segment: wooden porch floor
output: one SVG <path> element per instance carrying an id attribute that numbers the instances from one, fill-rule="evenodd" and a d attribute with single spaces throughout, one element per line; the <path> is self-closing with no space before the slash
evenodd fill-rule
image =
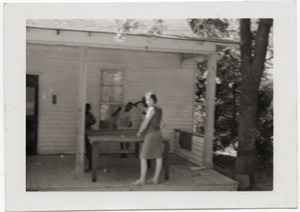
<path id="1" fill-rule="evenodd" d="M 197 170 L 190 170 L 190 167 L 197 166 L 173 154 L 170 155 L 170 180 L 164 181 L 162 172 L 160 182 L 157 186 L 149 184 L 138 186 L 131 185 L 139 176 L 140 165 L 139 160 L 132 155 L 125 159 L 120 158 L 118 154 L 99 155 L 99 165 L 97 182 L 91 182 L 91 171 L 84 173 L 79 173 L 74 171 L 75 163 L 75 155 L 45 155 L 27 156 L 26 161 L 26 190 L 29 191 L 233 191 L 237 190 L 237 182 L 211 169 Z M 148 179 L 152 176 L 154 172 L 155 163 L 153 160 L 152 166 L 148 171 Z M 109 171 L 104 172 L 104 168 Z"/>

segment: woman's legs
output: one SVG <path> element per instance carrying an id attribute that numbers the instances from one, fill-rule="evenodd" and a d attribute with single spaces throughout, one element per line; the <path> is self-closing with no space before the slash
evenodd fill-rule
<path id="1" fill-rule="evenodd" d="M 155 185 L 156 183 L 157 185 L 158 181 L 162 167 L 162 158 L 157 158 L 156 161 L 155 173 L 153 178 L 152 181 Z"/>
<path id="2" fill-rule="evenodd" d="M 147 168 L 147 160 L 143 158 L 140 158 L 141 163 L 140 166 L 140 178 L 136 181 L 131 184 L 135 185 L 140 185 L 144 184 L 146 180 Z"/>
<path id="3" fill-rule="evenodd" d="M 141 162 L 140 178 L 139 180 L 143 182 L 145 182 L 147 171 L 147 160 L 143 158 L 140 158 Z"/>

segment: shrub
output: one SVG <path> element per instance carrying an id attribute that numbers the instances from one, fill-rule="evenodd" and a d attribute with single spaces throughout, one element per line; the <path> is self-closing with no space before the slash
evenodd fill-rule
<path id="1" fill-rule="evenodd" d="M 216 86 L 215 111 L 215 119 L 214 146 L 214 150 L 227 147 L 230 143 L 236 145 L 238 138 L 238 123 L 239 113 L 238 111 L 240 99 L 240 84 L 241 80 L 240 63 L 240 56 L 238 52 L 230 48 L 224 48 L 218 53 Z M 256 142 L 257 157 L 263 161 L 273 158 L 273 144 L 272 140 L 273 136 L 273 108 L 272 104 L 273 98 L 273 83 L 267 75 L 264 75 L 262 79 L 261 85 L 258 96 L 258 131 L 259 131 Z M 194 130 L 203 134 L 204 134 L 205 112 L 205 96 L 207 72 L 207 58 L 204 57 L 198 61 L 198 70 L 195 81 L 196 85 L 195 105 L 194 116 Z"/>

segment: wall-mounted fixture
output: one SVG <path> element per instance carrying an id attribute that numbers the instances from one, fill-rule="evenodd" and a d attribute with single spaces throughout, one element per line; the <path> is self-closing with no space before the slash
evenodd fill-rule
<path id="1" fill-rule="evenodd" d="M 52 96 L 52 103 L 55 104 L 57 103 L 57 97 L 54 93 Z"/>

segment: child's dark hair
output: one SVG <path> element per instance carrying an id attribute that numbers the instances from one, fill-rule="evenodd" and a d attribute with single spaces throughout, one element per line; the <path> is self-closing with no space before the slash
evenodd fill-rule
<path id="1" fill-rule="evenodd" d="M 86 110 L 90 110 L 91 108 L 91 106 L 88 102 L 85 106 L 86 108 Z"/>

